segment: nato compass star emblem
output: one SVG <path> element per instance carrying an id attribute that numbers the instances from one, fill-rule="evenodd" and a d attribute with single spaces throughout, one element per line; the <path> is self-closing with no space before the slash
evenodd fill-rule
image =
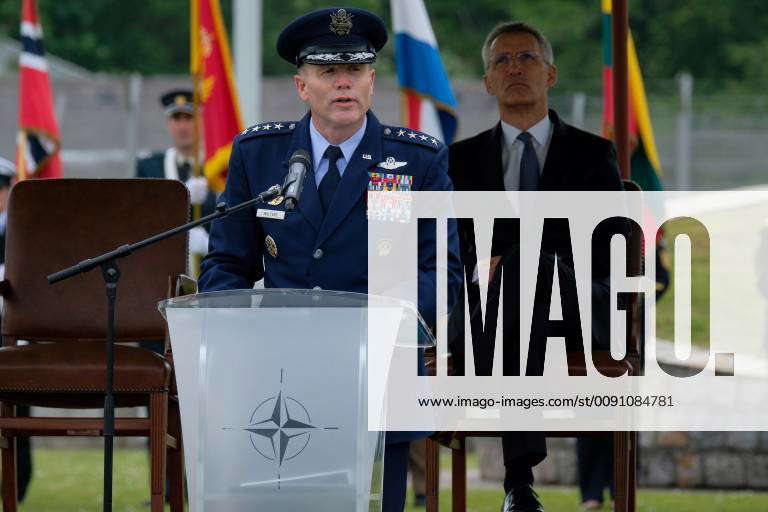
<path id="1" fill-rule="evenodd" d="M 280 382 L 281 388 L 277 395 L 267 398 L 257 405 L 251 414 L 248 426 L 241 429 L 249 432 L 251 445 L 262 457 L 276 463 L 278 471 L 278 489 L 280 485 L 280 475 L 283 464 L 299 456 L 308 447 L 313 432 L 325 430 L 338 430 L 339 427 L 321 427 L 313 424 L 309 412 L 305 406 L 295 398 L 286 394 L 283 388 L 285 371 L 281 368 Z M 225 430 L 234 430 L 226 427 Z"/>

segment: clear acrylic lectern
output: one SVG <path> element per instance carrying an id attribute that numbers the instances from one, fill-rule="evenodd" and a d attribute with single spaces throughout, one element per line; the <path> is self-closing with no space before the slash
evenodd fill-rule
<path id="1" fill-rule="evenodd" d="M 204 293 L 161 302 L 160 307 L 168 322 L 180 402 L 190 508 L 191 512 L 378 511 L 381 507 L 383 432 L 369 429 L 369 406 L 384 408 L 384 403 L 369 405 L 367 354 L 369 319 L 382 319 L 383 325 L 376 335 L 391 331 L 393 337 L 417 330 L 392 328 L 392 324 L 419 318 L 412 308 L 396 300 L 351 293 L 316 290 L 267 289 Z"/>

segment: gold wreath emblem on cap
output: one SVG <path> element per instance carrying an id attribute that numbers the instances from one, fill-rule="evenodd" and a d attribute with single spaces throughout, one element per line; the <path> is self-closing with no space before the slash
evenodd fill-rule
<path id="1" fill-rule="evenodd" d="M 174 103 L 179 106 L 184 106 L 187 102 L 185 96 L 181 95 L 176 95 L 174 99 Z"/>
<path id="2" fill-rule="evenodd" d="M 352 27 L 352 19 L 353 15 L 349 13 L 344 9 L 340 9 L 335 13 L 330 13 L 331 18 L 330 29 L 334 34 L 341 36 L 349 34 Z"/>

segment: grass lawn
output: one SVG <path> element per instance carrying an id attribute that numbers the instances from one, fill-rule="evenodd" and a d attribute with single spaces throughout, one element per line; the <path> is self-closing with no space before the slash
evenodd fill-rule
<path id="1" fill-rule="evenodd" d="M 742 493 L 660 491 L 639 491 L 637 512 L 755 512 L 768 510 L 768 494 Z M 570 488 L 543 488 L 538 490 L 546 512 L 576 512 L 580 510 L 577 490 Z M 499 512 L 503 498 L 501 491 L 487 490 L 475 490 L 469 492 L 467 512 Z M 450 491 L 442 491 L 440 497 L 440 510 L 451 510 Z M 406 508 L 406 512 L 417 512 L 425 509 Z M 605 507 L 605 511 L 611 510 Z"/>
<path id="2" fill-rule="evenodd" d="M 667 243 L 670 269 L 674 269 L 674 237 L 681 233 L 688 233 L 691 237 L 692 246 L 691 277 L 692 285 L 691 300 L 692 304 L 691 319 L 691 342 L 695 345 L 702 345 L 709 342 L 709 246 L 709 242 L 705 228 L 699 224 L 687 219 L 678 219 L 670 222 L 666 225 L 665 236 Z M 656 313 L 656 333 L 659 338 L 670 340 L 674 340 L 674 272 L 670 272 L 670 286 L 657 304 Z M 653 264 L 653 260 L 649 259 L 646 264 Z"/>
<path id="3" fill-rule="evenodd" d="M 33 450 L 34 462 L 34 475 L 27 498 L 20 508 L 20 512 L 99 512 L 103 509 L 100 498 L 102 491 L 102 456 L 99 450 L 42 450 Z M 768 510 L 768 493 L 732 492 L 713 492 L 649 491 L 643 490 L 639 493 L 638 512 L 752 512 Z M 113 507 L 114 512 L 136 512 L 149 510 L 143 503 L 148 499 L 147 455 L 144 450 L 116 450 Z M 539 489 L 547 512 L 574 512 L 579 510 L 577 491 L 573 488 L 551 488 L 543 487 Z M 501 490 L 470 489 L 468 510 L 476 512 L 498 512 L 502 498 Z M 449 491 L 442 491 L 440 499 L 440 510 L 450 510 Z M 423 509 L 408 508 L 408 512 L 415 512 Z"/>

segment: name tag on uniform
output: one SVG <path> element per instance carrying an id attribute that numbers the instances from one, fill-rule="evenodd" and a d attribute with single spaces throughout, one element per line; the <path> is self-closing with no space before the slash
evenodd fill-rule
<path id="1" fill-rule="evenodd" d="M 285 211 L 283 210 L 259 209 L 257 209 L 257 217 L 261 218 L 265 218 L 279 220 L 284 220 L 285 216 Z"/>

